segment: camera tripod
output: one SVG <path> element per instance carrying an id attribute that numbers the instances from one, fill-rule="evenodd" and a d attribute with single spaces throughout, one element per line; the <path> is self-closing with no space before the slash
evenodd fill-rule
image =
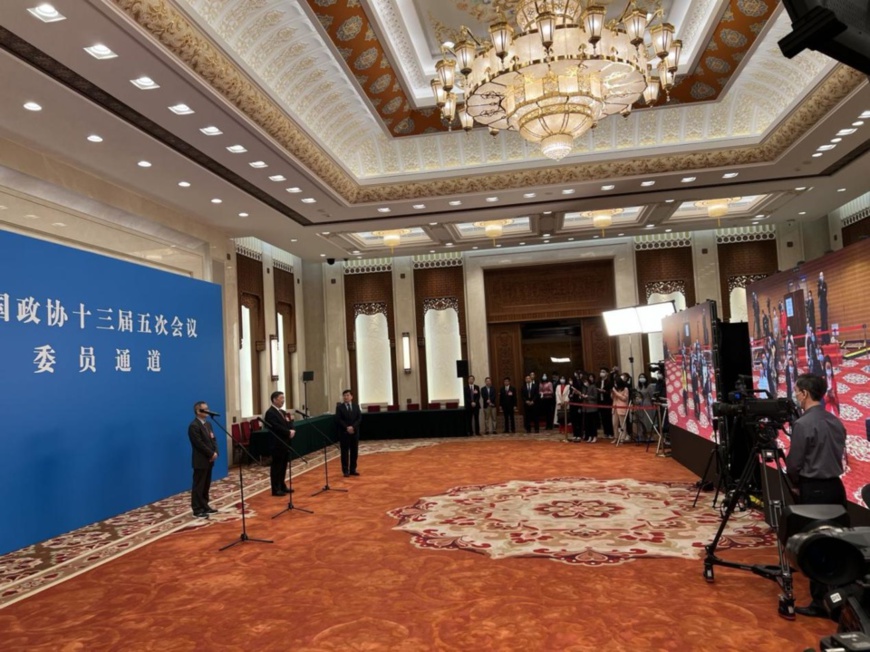
<path id="1" fill-rule="evenodd" d="M 771 527 L 776 534 L 779 565 L 745 564 L 723 560 L 715 555 L 716 549 L 729 519 L 742 499 L 748 502 L 750 483 L 757 464 L 775 463 L 779 483 L 779 496 L 784 497 L 786 484 L 790 487 L 781 464 L 782 454 L 776 445 L 776 429 L 771 423 L 760 428 L 757 440 L 735 488 L 727 495 L 722 520 L 716 534 L 711 543 L 705 546 L 706 554 L 704 561 L 704 579 L 708 582 L 714 582 L 713 566 L 717 565 L 748 571 L 777 583 L 783 591 L 779 596 L 778 614 L 782 617 L 793 621 L 795 615 L 792 570 L 788 564 L 778 531 L 782 508 L 782 500 L 772 498 L 770 485 L 765 469 L 761 469 L 762 496 L 765 504 L 769 509 Z"/>

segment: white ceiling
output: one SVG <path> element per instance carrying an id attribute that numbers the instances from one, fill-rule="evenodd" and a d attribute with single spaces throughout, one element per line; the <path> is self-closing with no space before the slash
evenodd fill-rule
<path id="1" fill-rule="evenodd" d="M 351 235 L 392 228 L 421 228 L 424 236 L 401 250 L 403 254 L 487 246 L 456 225 L 475 221 L 528 218 L 523 228 L 503 237 L 504 246 L 543 242 L 544 233 L 553 244 L 595 237 L 597 232 L 562 219 L 566 213 L 605 208 L 644 207 L 622 233 L 634 235 L 715 227 L 706 216 L 675 214 L 681 203 L 720 197 L 760 196 L 764 203 L 722 223 L 747 226 L 762 209 L 768 222 L 817 219 L 869 189 L 866 180 L 868 123 L 818 158 L 811 155 L 870 109 L 870 90 L 864 80 L 771 161 L 746 164 L 776 129 L 787 130 L 808 104 L 821 102 L 814 90 L 849 74 L 814 52 L 788 62 L 778 52 L 775 41 L 790 29 L 783 11 L 774 19 L 720 101 L 636 112 L 627 120 L 612 118 L 602 124 L 561 167 L 544 159 L 513 134 L 447 133 L 399 139 L 391 138 L 304 1 L 268 0 L 244 4 L 213 0 L 179 0 L 164 6 L 186 16 L 230 64 L 220 63 L 225 73 L 241 73 L 273 108 L 269 125 L 257 120 L 256 106 L 244 111 L 193 70 L 123 10 L 124 0 L 57 0 L 54 4 L 67 20 L 44 24 L 26 12 L 36 0 L 3 0 L 0 17 L 6 48 L 0 48 L 0 74 L 5 81 L 0 101 L 0 136 L 42 151 L 225 231 L 229 237 L 253 236 L 308 260 L 386 254 L 376 239 Z M 264 11 L 279 14 L 282 56 L 264 56 L 277 35 L 242 41 L 243 28 Z M 426 3 L 370 0 L 364 4 L 383 33 L 382 11 L 392 5 L 395 15 Z M 98 62 L 82 49 L 96 42 L 109 46 L 119 56 Z M 302 139 L 311 157 L 303 162 L 287 144 Z M 160 87 L 141 91 L 129 81 L 147 75 Z M 404 88 L 414 88 L 413 66 L 393 66 L 402 70 Z M 196 113 L 178 117 L 167 107 L 185 102 Z M 250 5 L 250 14 L 237 15 L 231 31 L 226 13 Z M 674 159 L 696 163 L 677 169 L 653 164 Z M 640 158 L 651 162 L 641 175 L 629 165 Z M 44 109 L 34 113 L 21 108 L 26 101 L 37 101 Z M 199 130 L 208 126 L 218 126 L 223 134 L 209 137 Z M 701 43 L 710 27 L 692 24 Z M 241 143 L 248 152 L 233 155 L 226 147 Z M 417 157 L 418 165 L 388 165 L 389 160 L 408 161 Z M 332 100 L 327 110 L 318 101 L 327 91 Z M 282 79 L 296 80 L 302 87 L 276 85 Z M 87 142 L 89 134 L 100 134 L 103 143 Z M 267 163 L 266 169 L 250 167 L 255 160 Z M 739 172 L 733 179 L 722 179 L 725 172 Z M 278 74 L 290 66 L 293 77 Z M 430 193 L 415 197 L 418 187 Z"/>

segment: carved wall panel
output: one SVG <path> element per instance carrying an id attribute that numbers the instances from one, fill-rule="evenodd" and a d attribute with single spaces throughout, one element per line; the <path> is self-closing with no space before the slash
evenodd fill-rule
<path id="1" fill-rule="evenodd" d="M 584 365 L 584 369 L 594 373 L 602 367 L 610 368 L 617 363 L 618 357 L 616 348 L 617 338 L 608 336 L 602 317 L 585 317 L 581 322 Z"/>
<path id="2" fill-rule="evenodd" d="M 777 272 L 778 262 L 777 244 L 775 240 L 762 240 L 746 242 L 722 244 L 717 245 L 719 262 L 719 275 L 723 305 L 718 306 L 718 317 L 723 321 L 729 321 L 731 317 L 730 302 L 725 298 L 730 296 L 729 279 L 741 276 L 756 275 L 766 276 Z"/>

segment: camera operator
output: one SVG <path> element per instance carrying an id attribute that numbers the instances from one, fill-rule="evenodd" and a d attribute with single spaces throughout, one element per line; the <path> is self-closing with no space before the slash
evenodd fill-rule
<path id="1" fill-rule="evenodd" d="M 846 431 L 839 419 L 825 410 L 820 403 L 826 391 L 826 381 L 819 375 L 803 374 L 797 377 L 795 396 L 803 412 L 801 417 L 796 420 L 792 428 L 790 449 L 786 461 L 787 474 L 797 489 L 797 499 L 800 504 L 836 504 L 846 506 L 846 495 L 844 486 L 840 477 L 843 472 L 843 457 L 846 441 Z M 796 607 L 796 613 L 807 616 L 828 617 L 822 602 L 828 589 L 826 585 L 810 580 L 811 603 L 806 607 Z"/>

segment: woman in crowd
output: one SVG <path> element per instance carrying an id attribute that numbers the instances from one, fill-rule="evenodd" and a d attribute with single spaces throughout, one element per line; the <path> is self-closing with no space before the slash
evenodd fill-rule
<path id="1" fill-rule="evenodd" d="M 613 429 L 616 443 L 620 441 L 619 433 L 623 431 L 623 427 L 626 421 L 629 402 L 629 394 L 630 390 L 625 373 L 622 376 L 618 377 L 614 386 L 610 393 L 613 401 L 612 416 Z M 630 436 L 626 431 L 621 439 L 624 441 L 630 440 Z"/>
<path id="2" fill-rule="evenodd" d="M 824 355 L 823 362 L 825 375 L 824 376 L 826 382 L 827 388 L 823 401 L 826 410 L 832 414 L 839 417 L 840 413 L 840 407 L 837 389 L 837 385 L 832 361 L 829 355 Z"/>
<path id="3" fill-rule="evenodd" d="M 653 407 L 653 398 L 656 388 L 648 383 L 646 375 L 642 373 L 638 377 L 638 386 L 635 394 L 634 401 L 635 406 L 640 409 L 635 411 L 633 417 L 635 437 L 636 441 L 647 441 L 652 433 L 655 414 Z"/>
<path id="4" fill-rule="evenodd" d="M 546 421 L 545 430 L 552 430 L 556 403 L 553 383 L 549 378 L 547 374 L 543 374 L 539 386 L 540 406 Z"/>
<path id="5" fill-rule="evenodd" d="M 567 438 L 567 425 L 569 410 L 569 403 L 571 399 L 571 386 L 567 383 L 567 379 L 561 375 L 555 389 L 555 419 L 564 429 Z M 575 438 L 579 435 L 575 432 L 574 434 Z"/>

